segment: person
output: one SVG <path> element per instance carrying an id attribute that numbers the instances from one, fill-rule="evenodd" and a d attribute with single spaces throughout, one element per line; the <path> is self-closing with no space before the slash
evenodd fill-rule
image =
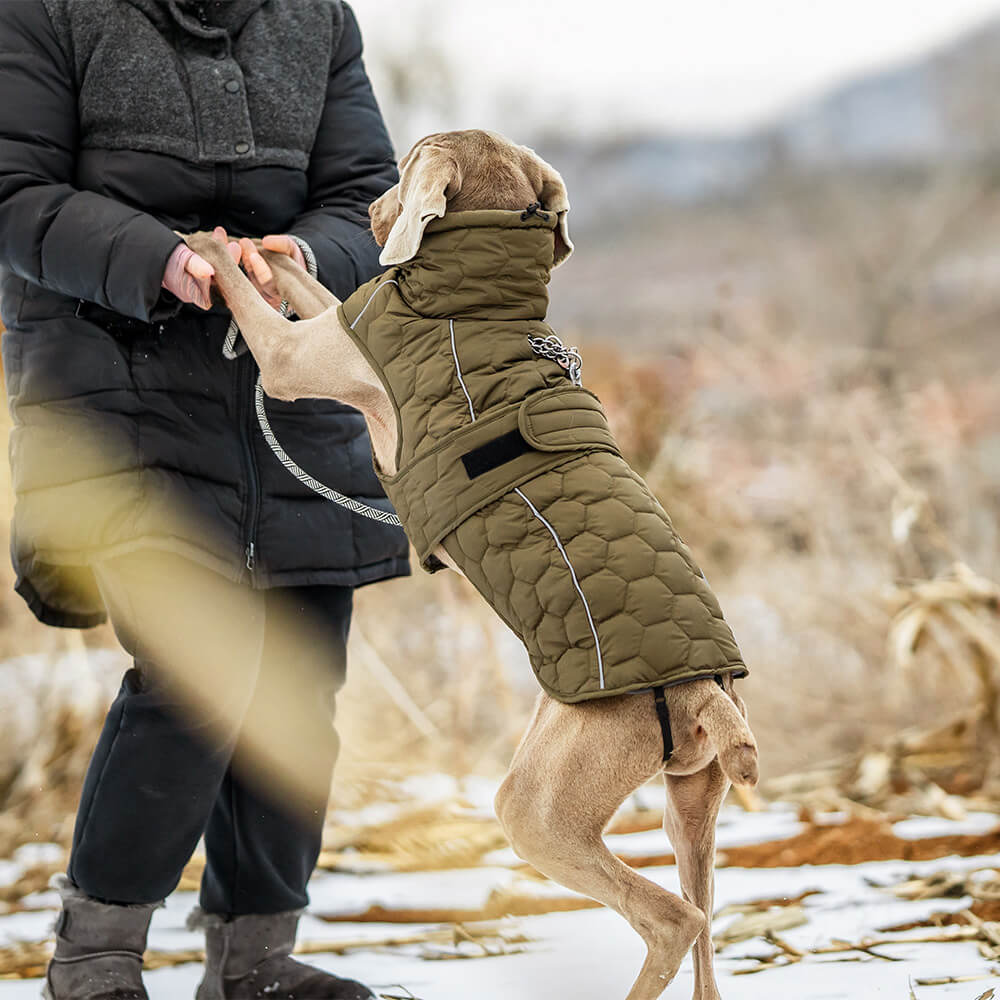
<path id="1" fill-rule="evenodd" d="M 337 741 L 332 722 L 334 695 L 344 680 L 344 653 L 355 587 L 409 573 L 406 541 L 400 529 L 362 519 L 311 494 L 290 477 L 255 428 L 253 358 L 222 356 L 230 317 L 209 295 L 211 268 L 177 234 L 220 226 L 228 237 L 270 236 L 266 244 L 307 266 L 341 299 L 378 272 L 377 249 L 368 231 L 366 205 L 397 181 L 393 150 L 364 66 L 357 18 L 337 0 L 38 0 L 0 4 L 0 251 L 4 370 L 13 423 L 10 448 L 16 502 L 11 543 L 17 590 L 40 621 L 83 629 L 109 619 L 133 662 L 106 719 L 82 791 L 46 989 L 53 1000 L 146 998 L 140 969 L 151 913 L 173 889 L 202 835 L 207 853 L 197 923 L 206 929 L 206 970 L 197 997 L 371 997 L 367 988 L 289 958 L 310 875 L 316 863 Z M 271 424 L 284 447 L 319 479 L 370 504 L 381 502 L 362 416 L 334 402 L 267 402 Z M 267 739 L 319 776 L 303 805 L 261 781 L 235 750 Z M 264 295 L 273 295 L 262 258 L 245 242 L 244 264 Z M 187 707 L 191 692 L 203 693 L 201 713 Z"/>

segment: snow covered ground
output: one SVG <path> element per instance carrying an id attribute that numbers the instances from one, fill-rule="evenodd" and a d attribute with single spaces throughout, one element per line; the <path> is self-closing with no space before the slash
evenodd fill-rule
<path id="1" fill-rule="evenodd" d="M 643 944 L 620 917 L 607 910 L 585 910 L 516 919 L 505 925 L 527 938 L 516 953 L 466 960 L 431 960 L 433 955 L 454 954 L 454 947 L 424 944 L 361 948 L 344 955 L 314 955 L 309 960 L 343 975 L 362 979 L 385 996 L 429 1000 L 554 1000 L 613 1000 L 624 997 L 643 959 Z M 974 1000 L 1000 982 L 973 943 L 884 944 L 876 950 L 894 962 L 857 953 L 808 957 L 799 964 L 752 975 L 734 974 L 755 964 L 745 956 L 773 953 L 775 946 L 759 938 L 728 946 L 717 958 L 720 986 L 726 1000 L 790 997 L 799 1000 L 856 1000 L 869 997 L 908 1000 L 911 987 L 917 1000 L 952 997 Z M 944 870 L 960 872 L 999 863 L 988 858 L 950 858 L 917 864 L 893 861 L 848 867 L 832 866 L 785 869 L 719 869 L 716 907 L 819 890 L 802 902 L 808 922 L 780 933 L 783 940 L 803 950 L 842 940 L 857 942 L 867 936 L 906 938 L 921 933 L 875 934 L 881 928 L 924 918 L 933 912 L 965 910 L 969 898 L 902 901 L 878 886 Z M 324 922 L 311 914 L 357 912 L 374 903 L 389 907 L 478 907 L 495 890 L 512 889 L 548 894 L 554 889 L 523 877 L 512 868 L 513 856 L 502 850 L 491 855 L 483 867 L 451 871 L 357 874 L 318 872 L 311 885 L 312 907 L 302 923 L 300 938 L 312 942 L 378 940 L 420 931 L 416 925 Z M 777 807 L 767 812 L 749 815 L 735 809 L 725 809 L 720 825 L 720 846 L 758 843 L 793 835 L 801 828 L 792 809 Z M 154 919 L 149 947 L 169 952 L 200 947 L 200 937 L 184 929 L 185 916 L 196 902 L 193 893 L 175 893 Z M 152 1000 L 192 997 L 202 969 L 195 963 L 146 973 Z M 48 936 L 53 910 L 0 916 L 0 948 L 20 940 L 41 940 Z M 913 838 L 949 833 L 979 832 L 996 826 L 996 816 L 980 814 L 960 823 L 914 818 L 896 826 L 898 835 Z M 664 834 L 647 832 L 612 837 L 613 849 L 638 855 L 669 850 Z M 38 980 L 0 981 L 0 1000 L 38 997 Z M 664 997 L 690 997 L 693 980 L 690 957 Z M 670 867 L 644 869 L 642 874 L 678 892 L 676 871 Z M 936 986 L 916 985 L 918 979 L 979 976 L 983 979 Z M 29 898 L 31 905 L 57 904 L 53 892 Z M 722 916 L 715 924 L 717 934 L 735 918 Z M 0 879 L 7 881 L 16 871 L 0 864 Z M 458 950 L 472 956 L 479 950 L 471 943 Z"/>

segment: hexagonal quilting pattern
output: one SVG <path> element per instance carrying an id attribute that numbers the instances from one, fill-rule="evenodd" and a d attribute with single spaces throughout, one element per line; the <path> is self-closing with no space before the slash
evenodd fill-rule
<path id="1" fill-rule="evenodd" d="M 711 590 L 665 512 L 642 481 L 619 456 L 594 451 L 539 476 L 472 515 L 444 540 L 444 547 L 491 606 L 523 641 L 542 688 L 561 701 L 577 701 L 696 677 L 745 670 L 739 649 Z M 596 512 L 582 526 L 579 516 L 560 517 L 561 510 L 574 511 L 570 500 Z M 600 483 L 603 495 L 593 506 L 570 491 L 582 483 L 589 498 L 595 498 L 594 483 Z M 543 520 L 554 530 L 565 553 L 565 559 Z M 576 590 L 567 560 L 572 565 L 583 599 Z M 595 629 L 600 643 L 600 659 L 594 639 Z M 636 529 L 638 519 L 644 522 L 641 536 Z"/>

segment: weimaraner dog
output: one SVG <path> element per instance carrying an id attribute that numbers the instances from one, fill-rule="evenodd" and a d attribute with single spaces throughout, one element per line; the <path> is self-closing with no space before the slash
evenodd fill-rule
<path id="1" fill-rule="evenodd" d="M 661 726 L 652 699 L 620 695 L 569 705 L 542 694 L 496 799 L 496 812 L 516 853 L 546 876 L 619 912 L 647 944 L 647 956 L 627 1000 L 655 1000 L 675 976 L 686 953 L 694 946 L 695 1000 L 721 1000 L 714 973 L 711 935 L 714 883 L 715 829 L 718 811 L 731 782 L 752 786 L 757 781 L 757 746 L 746 721 L 746 709 L 728 677 L 725 681 L 697 680 L 666 689 L 675 749 L 665 764 Z M 283 255 L 263 251 L 279 291 L 301 319 L 293 324 L 269 306 L 238 267 L 239 247 L 209 233 L 187 236 L 188 245 L 214 265 L 215 281 L 260 367 L 265 392 L 278 399 L 331 398 L 355 406 L 366 418 L 376 463 L 385 474 L 395 472 L 396 428 L 393 408 L 379 378 L 339 322 L 336 297 Z M 403 263 L 417 255 L 427 221 L 448 212 L 478 209 L 521 209 L 535 201 L 561 216 L 553 239 L 562 242 L 561 257 L 572 249 L 565 223 L 568 201 L 561 177 L 532 151 L 486 131 L 439 133 L 422 139 L 401 162 L 401 181 L 369 206 L 372 228 L 385 264 Z M 665 830 L 675 850 L 683 899 L 638 874 L 609 851 L 601 835 L 623 800 L 660 772 L 666 785 Z M 443 563 L 452 564 L 443 549 L 437 552 Z"/>

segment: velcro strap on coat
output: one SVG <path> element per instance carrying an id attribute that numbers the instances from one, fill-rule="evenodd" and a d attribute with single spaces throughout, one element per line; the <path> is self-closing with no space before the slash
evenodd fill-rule
<path id="1" fill-rule="evenodd" d="M 619 453 L 598 398 L 586 389 L 570 386 L 535 392 L 522 401 L 489 410 L 476 420 L 447 436 L 394 475 L 379 477 L 424 567 L 433 550 L 443 538 L 474 513 L 516 487 L 561 464 L 576 454 L 598 450 Z M 473 460 L 471 476 L 466 456 L 497 453 L 496 442 L 519 432 L 528 446 L 524 449 L 507 448 L 510 458 L 482 470 Z"/>

